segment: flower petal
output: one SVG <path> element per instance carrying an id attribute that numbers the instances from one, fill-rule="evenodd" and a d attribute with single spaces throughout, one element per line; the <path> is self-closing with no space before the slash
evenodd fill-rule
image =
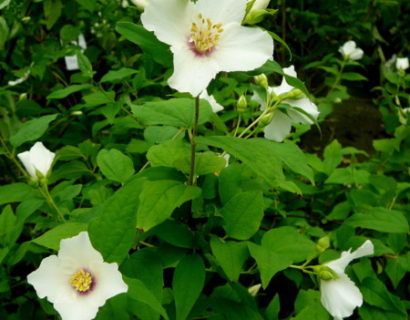
<path id="1" fill-rule="evenodd" d="M 59 290 L 65 286 L 65 279 L 62 275 L 58 257 L 56 255 L 52 255 L 42 260 L 42 261 L 38 269 L 30 273 L 27 277 L 27 281 L 35 288 L 37 294 L 41 299 L 47 296 L 49 301 L 53 302 L 57 299 Z"/>
<path id="2" fill-rule="evenodd" d="M 349 317 L 353 312 L 356 307 L 360 307 L 363 302 L 363 298 L 361 293 L 354 283 L 344 273 L 340 274 L 338 279 L 330 280 L 327 281 L 323 280 L 320 281 L 321 301 L 322 304 L 332 316 L 338 318 L 342 318 Z"/>
<path id="3" fill-rule="evenodd" d="M 273 56 L 273 51 L 274 47 L 272 39 L 268 33 L 257 28 L 243 27 L 236 23 L 232 23 L 224 27 L 225 30 L 221 37 L 218 48 L 212 54 L 212 56 L 217 62 L 221 71 L 247 71 L 252 70 L 264 64 L 267 60 L 271 60 Z"/>
<path id="4" fill-rule="evenodd" d="M 17 156 L 20 160 L 25 168 L 29 174 L 29 175 L 35 179 L 37 179 L 37 175 L 36 174 L 35 169 L 31 160 L 30 153 L 29 151 L 24 151 L 26 152 L 19 153 Z"/>
<path id="5" fill-rule="evenodd" d="M 207 90 L 205 90 L 198 96 L 202 99 L 204 99 L 208 101 L 211 107 L 213 112 L 216 113 L 220 111 L 224 110 L 223 106 L 218 103 L 214 97 L 214 96 L 208 94 Z"/>
<path id="6" fill-rule="evenodd" d="M 319 113 L 317 106 L 313 103 L 306 97 L 304 97 L 300 99 L 288 100 L 282 101 L 294 107 L 296 107 L 304 111 L 309 114 L 315 119 L 318 117 Z M 291 118 L 293 123 L 307 123 L 311 124 L 312 120 L 306 115 L 296 110 L 289 109 L 288 112 L 289 117 Z"/>
<path id="7" fill-rule="evenodd" d="M 277 110 L 274 114 L 272 119 L 270 123 L 264 129 L 264 135 L 266 139 L 273 140 L 281 143 L 290 132 L 291 130 L 291 121 L 289 117 L 285 114 Z"/>
<path id="8" fill-rule="evenodd" d="M 186 41 L 189 34 L 191 19 L 192 15 L 190 13 L 193 7 L 192 2 L 177 0 L 150 0 L 149 4 L 141 16 L 141 20 L 145 28 L 154 32 L 157 38 L 161 41 L 170 45 L 176 45 Z"/>
<path id="9" fill-rule="evenodd" d="M 363 56 L 364 53 L 362 49 L 358 48 L 354 50 L 353 51 L 349 56 L 350 60 L 360 60 Z"/>
<path id="10" fill-rule="evenodd" d="M 181 92 L 189 92 L 195 97 L 197 96 L 206 89 L 209 83 L 216 75 L 220 70 L 214 60 L 208 56 L 196 56 L 186 45 L 178 48 L 172 48 L 174 55 L 174 73 L 168 80 L 168 84 L 173 88 Z"/>
<path id="11" fill-rule="evenodd" d="M 109 264 L 107 263 L 103 263 L 94 265 L 92 270 L 96 280 L 96 285 L 94 289 L 90 294 L 92 297 L 94 303 L 100 306 L 104 304 L 106 300 L 118 294 L 127 292 L 128 287 L 123 280 L 121 274 L 118 269 L 118 263 L 113 263 Z"/>
<path id="12" fill-rule="evenodd" d="M 33 166 L 45 176 L 47 175 L 49 171 L 55 156 L 55 154 L 47 149 L 43 144 L 42 142 L 36 142 L 30 150 L 30 156 Z"/>
<path id="13" fill-rule="evenodd" d="M 282 93 L 287 93 L 293 90 L 295 88 L 294 87 L 289 85 L 287 82 L 285 77 L 284 76 L 280 85 L 276 87 L 272 87 L 271 90 L 272 91 L 277 95 L 284 94 Z M 293 77 L 297 77 L 297 74 L 293 65 L 292 65 L 287 68 L 284 68 L 283 71 L 286 74 Z"/>
<path id="14" fill-rule="evenodd" d="M 92 300 L 87 297 L 77 296 L 76 299 L 71 300 L 61 301 L 54 303 L 54 307 L 58 312 L 63 320 L 90 320 L 95 318 L 97 314 L 99 307 L 98 305 L 94 304 Z"/>
<path id="15" fill-rule="evenodd" d="M 91 243 L 87 232 L 80 232 L 77 236 L 70 238 L 61 240 L 60 245 L 60 249 L 58 255 L 59 259 L 61 259 L 63 268 L 68 268 L 69 265 L 70 272 L 77 269 L 84 268 L 88 269 L 92 271 L 92 266 L 96 263 L 103 263 L 103 259 L 101 255 L 98 251 L 93 248 Z"/>
<path id="16" fill-rule="evenodd" d="M 324 264 L 329 267 L 338 273 L 344 273 L 344 271 L 346 267 L 351 261 L 355 259 L 374 254 L 374 248 L 373 244 L 370 240 L 366 240 L 359 248 L 352 252 L 351 253 L 351 248 L 347 251 L 342 252 L 341 256 L 339 259 L 331 261 L 327 263 Z"/>
<path id="17" fill-rule="evenodd" d="M 198 0 L 194 8 L 206 18 L 210 18 L 213 23 L 225 23 L 236 22 L 240 24 L 244 18 L 247 0 Z"/>

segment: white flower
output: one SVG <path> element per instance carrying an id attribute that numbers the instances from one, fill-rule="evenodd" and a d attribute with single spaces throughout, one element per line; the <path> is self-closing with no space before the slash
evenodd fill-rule
<path id="1" fill-rule="evenodd" d="M 42 142 L 36 142 L 29 151 L 22 152 L 17 155 L 20 160 L 23 164 L 25 168 L 28 172 L 30 176 L 37 180 L 38 179 L 37 170 L 42 176 L 46 177 L 50 169 L 56 153 L 51 152 L 44 146 Z"/>
<path id="2" fill-rule="evenodd" d="M 396 69 L 399 70 L 403 70 L 403 71 L 409 68 L 409 61 L 407 57 L 403 58 L 397 58 L 396 63 Z"/>
<path id="3" fill-rule="evenodd" d="M 148 0 L 131 0 L 132 3 L 139 8 L 142 9 L 146 8 L 146 7 L 148 4 Z"/>
<path id="4" fill-rule="evenodd" d="M 348 264 L 353 260 L 365 256 L 374 254 L 374 247 L 371 241 L 367 240 L 355 251 L 351 252 L 351 249 L 342 253 L 340 258 L 329 262 L 324 265 L 332 269 L 338 276 L 336 279 L 328 280 L 320 280 L 321 303 L 336 320 L 340 320 L 349 316 L 352 315 L 354 309 L 361 306 L 363 302 L 363 298 L 361 293 L 353 281 L 348 278 L 344 271 Z"/>
<path id="5" fill-rule="evenodd" d="M 224 109 L 222 105 L 221 105 L 215 100 L 214 96 L 210 96 L 207 91 L 208 90 L 203 90 L 199 96 L 199 98 L 207 100 L 212 108 L 212 110 L 215 114 L 216 113 Z"/>
<path id="6" fill-rule="evenodd" d="M 251 11 L 256 10 L 263 10 L 267 8 L 269 4 L 270 0 L 255 0 L 254 4 L 252 6 Z M 248 2 L 251 2 L 253 0 L 248 0 Z"/>
<path id="7" fill-rule="evenodd" d="M 127 292 L 128 288 L 122 279 L 121 273 L 119 272 L 117 263 L 105 263 L 100 253 L 93 248 L 87 232 L 82 232 L 74 237 L 61 240 L 58 256 L 53 255 L 43 259 L 38 269 L 28 275 L 27 279 L 30 284 L 34 286 L 38 296 L 42 298 L 46 297 L 54 306 L 61 316 L 62 320 L 89 320 L 94 318 L 98 312 L 98 308 L 105 304 L 106 300 L 118 294 Z"/>
<path id="8" fill-rule="evenodd" d="M 273 111 L 272 120 L 264 129 L 264 134 L 266 139 L 273 140 L 280 142 L 284 140 L 286 136 L 290 133 L 292 123 L 302 123 L 311 124 L 312 120 L 306 115 L 293 108 L 294 107 L 301 109 L 315 119 L 318 117 L 319 113 L 317 106 L 304 95 L 302 97 L 295 99 L 286 99 L 281 102 L 292 106 L 286 109 L 286 114 L 279 110 Z M 294 88 L 287 83 L 284 77 L 279 87 L 268 87 L 268 93 L 270 94 L 274 93 L 278 96 L 282 94 L 291 92 Z M 297 75 L 293 65 L 283 69 L 283 73 L 297 78 Z M 254 95 L 254 100 L 262 104 L 262 109 L 266 109 L 265 102 L 259 97 Z"/>
<path id="9" fill-rule="evenodd" d="M 339 48 L 339 52 L 342 54 L 345 59 L 350 60 L 359 60 L 363 57 L 363 53 L 364 53 L 362 49 L 356 47 L 356 45 L 355 41 L 349 40 L 351 41 L 347 41 L 343 46 Z"/>
<path id="10" fill-rule="evenodd" d="M 181 92 L 188 92 L 196 96 L 206 89 L 210 81 L 221 71 L 244 71 L 253 70 L 272 58 L 273 52 L 273 41 L 269 34 L 256 28 L 243 27 L 241 24 L 244 17 L 247 0 L 199 0 L 195 3 L 190 1 L 172 0 L 150 0 L 150 4 L 145 10 L 141 17 L 142 22 L 145 28 L 155 33 L 159 40 L 170 45 L 173 53 L 174 72 L 168 81 L 171 87 Z"/>

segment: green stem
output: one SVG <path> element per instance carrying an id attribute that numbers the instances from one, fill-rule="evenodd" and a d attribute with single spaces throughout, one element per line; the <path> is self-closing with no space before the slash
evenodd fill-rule
<path id="1" fill-rule="evenodd" d="M 190 174 L 188 184 L 190 185 L 194 185 L 196 184 L 195 165 L 195 155 L 196 147 L 195 138 L 197 135 L 198 126 L 199 114 L 199 104 L 200 100 L 198 95 L 195 99 L 195 104 L 194 121 L 194 125 L 192 130 L 192 134 L 190 135 L 191 149 L 191 157 L 190 170 Z"/>
<path id="2" fill-rule="evenodd" d="M 49 205 L 55 210 L 58 216 L 58 217 L 62 222 L 66 222 L 64 217 L 62 213 L 56 204 L 53 198 L 49 192 L 48 187 L 46 183 L 41 183 L 40 187 L 39 189 L 42 194 L 46 200 Z"/>
<path id="3" fill-rule="evenodd" d="M 16 158 L 14 152 L 10 151 L 3 139 L 0 136 L 0 142 L 6 153 L 7 158 L 9 158 L 16 166 L 21 172 L 24 176 L 26 176 L 28 175 L 26 171 L 22 166 L 18 160 Z"/>
<path id="4" fill-rule="evenodd" d="M 328 96 L 336 87 L 339 83 L 341 79 L 341 77 L 343 73 L 346 62 L 346 60 L 345 58 L 342 62 L 340 70 L 336 77 L 335 81 L 330 89 L 328 93 Z"/>

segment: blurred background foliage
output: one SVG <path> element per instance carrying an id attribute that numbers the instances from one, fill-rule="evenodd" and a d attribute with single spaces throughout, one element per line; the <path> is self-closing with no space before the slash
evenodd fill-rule
<path id="1" fill-rule="evenodd" d="M 278 273 L 255 302 L 245 289 L 257 284 L 259 279 L 247 253 L 240 280 L 229 287 L 218 262 L 209 248 L 209 233 L 221 234 L 220 216 L 213 214 L 233 195 L 224 193 L 224 188 L 240 193 L 255 190 L 264 193 L 265 215 L 261 225 L 262 233 L 274 226 L 293 226 L 315 241 L 329 234 L 335 249 L 345 250 L 370 237 L 375 242 L 377 257 L 372 264 L 367 260 L 356 264 L 351 274 L 368 291 L 364 294 L 366 305 L 352 318 L 368 320 L 406 319 L 405 311 L 409 304 L 409 277 L 408 228 L 410 189 L 409 177 L 410 153 L 409 113 L 402 112 L 410 103 L 409 74 L 399 77 L 393 65 L 387 63 L 393 56 L 410 57 L 410 2 L 406 0 L 308 0 L 271 1 L 270 8 L 280 9 L 276 15 L 265 18 L 260 25 L 280 37 L 285 43 L 275 42 L 275 60 L 283 67 L 293 64 L 321 110 L 318 128 L 299 125 L 290 137 L 305 153 L 307 163 L 314 173 L 315 185 L 308 184 L 307 177 L 286 168 L 287 178 L 299 188 L 304 196 L 279 189 L 272 191 L 249 167 L 235 163 L 222 171 L 221 175 L 205 174 L 198 182 L 205 195 L 193 203 L 194 219 L 186 218 L 185 207 L 176 211 L 176 220 L 185 222 L 162 225 L 137 240 L 155 239 L 159 248 L 154 258 L 165 255 L 166 267 L 155 265 L 155 272 L 164 273 L 165 282 L 158 285 L 169 288 L 175 263 L 192 244 L 172 238 L 172 231 L 178 226 L 184 236 L 194 230 L 198 246 L 214 272 L 205 291 L 209 301 L 202 297 L 194 312 L 198 320 L 203 313 L 213 319 L 207 307 L 227 315 L 224 319 L 237 319 L 245 313 L 249 319 L 329 319 L 318 302 L 318 292 L 311 289 L 317 283 L 294 269 Z M 144 167 L 148 150 L 175 137 L 176 144 L 186 136 L 171 126 L 147 126 L 132 114 L 132 105 L 178 96 L 166 85 L 166 78 L 171 74 L 172 58 L 167 47 L 154 41 L 140 29 L 139 47 L 129 40 L 121 22 L 139 23 L 140 10 L 127 1 L 105 0 L 0 0 L 0 187 L 23 180 L 11 158 L 40 136 L 51 150 L 58 150 L 58 161 L 49 179 L 59 203 L 80 222 L 91 220 L 93 212 L 86 210 L 110 198 L 123 182 L 109 179 L 97 157 L 104 148 L 115 148 L 132 159 L 131 174 Z M 28 220 L 17 243 L 0 254 L 0 318 L 12 313 L 11 319 L 45 319 L 43 313 L 53 314 L 51 305 L 42 300 L 40 310 L 34 293 L 23 278 L 48 250 L 30 241 L 55 226 L 36 213 Z M 246 94 L 250 107 L 243 116 L 248 122 L 259 108 L 251 103 L 250 76 L 241 73 L 220 76 L 211 85 L 210 90 L 225 107 L 225 111 L 199 130 L 201 135 L 224 134 L 234 127 L 237 116 L 236 103 L 239 95 Z M 354 40 L 365 53 L 363 60 L 346 66 L 352 77 L 338 79 L 341 58 L 338 49 L 346 40 Z M 130 277 L 141 270 L 152 252 L 143 248 L 144 254 L 133 253 L 121 268 Z M 369 212 L 375 221 L 384 214 L 393 212 L 401 217 L 391 229 L 358 216 L 352 217 L 358 212 Z M 30 119 L 39 119 L 35 138 L 16 142 L 16 135 Z M 123 297 L 118 297 L 104 307 L 99 319 L 108 319 L 125 304 Z M 63 57 L 77 55 L 79 70 L 68 71 Z M 24 196 L 10 199 L 0 194 L 0 205 L 23 201 Z M 172 294 L 166 290 L 162 301 L 172 313 Z M 271 70 L 267 73 L 271 84 L 280 83 L 281 76 Z M 141 306 L 136 303 L 129 308 L 144 320 L 152 318 L 138 314 Z M 86 41 L 86 49 L 75 43 L 82 33 Z M 181 180 L 181 172 L 174 171 L 171 176 Z M 157 178 L 158 172 L 150 172 L 147 176 Z M 255 237 L 259 242 L 263 235 L 260 231 Z M 43 213 L 51 210 L 43 204 Z M 371 281 L 363 281 L 369 273 Z M 57 114 L 57 119 L 45 118 Z M 7 225 L 1 218 L 0 226 Z"/>

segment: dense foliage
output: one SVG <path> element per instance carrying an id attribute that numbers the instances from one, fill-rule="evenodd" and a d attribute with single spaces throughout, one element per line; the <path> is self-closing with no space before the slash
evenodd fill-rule
<path id="1" fill-rule="evenodd" d="M 0 0 L 0 319 L 59 319 L 58 314 L 47 299 L 40 299 L 26 278 L 46 257 L 58 252 L 61 241 L 87 230 L 92 244 L 108 263 L 117 263 L 129 290 L 110 299 L 100 308 L 96 319 L 160 319 L 327 320 L 332 318 L 320 301 L 320 282 L 325 280 L 323 264 L 339 257 L 341 252 L 360 247 L 368 238 L 374 246 L 374 254 L 352 262 L 345 271 L 363 295 L 363 304 L 349 319 L 378 320 L 406 320 L 410 302 L 409 284 L 410 152 L 410 69 L 397 67 L 397 58 L 410 56 L 410 2 L 406 0 L 272 0 L 265 15 L 246 21 L 253 28 L 265 28 L 275 41 L 274 59 L 250 72 L 220 72 L 207 89 L 224 109 L 215 113 L 214 102 L 175 91 L 166 83 L 173 71 L 173 52 L 140 24 L 141 9 L 128 0 Z M 266 129 L 274 117 L 265 101 L 278 98 L 275 111 L 290 115 L 289 102 L 302 97 L 314 102 L 320 112 L 318 118 L 295 107 L 305 120 L 292 125 L 292 132 L 281 142 L 265 139 Z M 29 150 L 39 140 L 56 155 L 52 166 L 37 177 L 20 160 L 17 155 Z M 352 60 L 338 51 L 347 40 L 353 40 L 364 52 L 362 59 Z M 271 93 L 284 79 L 295 89 L 286 101 Z M 285 72 L 294 64 L 299 78 Z"/>

